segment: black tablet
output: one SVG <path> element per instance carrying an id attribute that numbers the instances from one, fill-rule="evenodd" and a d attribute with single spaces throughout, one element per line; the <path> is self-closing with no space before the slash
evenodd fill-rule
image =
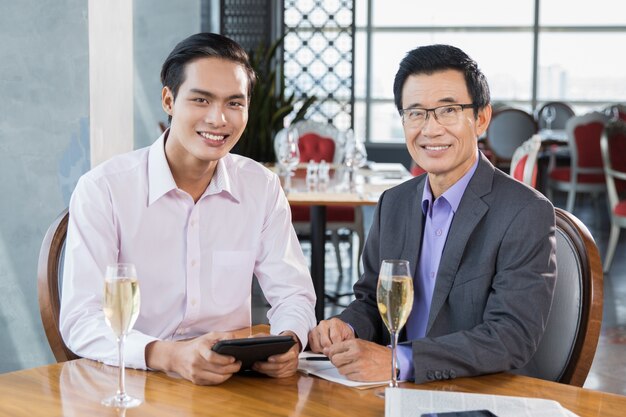
<path id="1" fill-rule="evenodd" d="M 218 341 L 213 347 L 212 350 L 220 354 L 232 356 L 242 362 L 241 370 L 245 370 L 250 369 L 253 364 L 258 361 L 266 361 L 270 356 L 287 352 L 295 343 L 294 339 L 290 336 L 268 336 L 266 337 L 257 337 L 237 339 L 231 339 Z"/>

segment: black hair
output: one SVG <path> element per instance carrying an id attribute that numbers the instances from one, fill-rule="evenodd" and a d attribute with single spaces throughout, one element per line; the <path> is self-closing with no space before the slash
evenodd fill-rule
<path id="1" fill-rule="evenodd" d="M 486 107 L 490 102 L 490 93 L 487 80 L 475 61 L 459 48 L 448 45 L 437 44 L 419 47 L 408 52 L 401 62 L 395 77 L 393 89 L 394 95 L 394 101 L 398 111 L 402 111 L 402 89 L 407 78 L 412 75 L 423 74 L 429 75 L 441 71 L 453 69 L 463 73 L 468 91 L 474 105 L 474 114 L 477 115 L 479 109 Z"/>
<path id="2" fill-rule="evenodd" d="M 176 99 L 180 86 L 185 82 L 185 68 L 187 64 L 197 59 L 208 57 L 215 57 L 235 62 L 241 64 L 247 74 L 248 80 L 248 99 L 250 99 L 256 82 L 256 75 L 250 63 L 249 58 L 245 50 L 236 42 L 222 35 L 211 33 L 197 33 L 189 37 L 178 43 L 170 53 L 164 62 L 161 71 L 161 80 L 163 87 L 167 86 L 172 92 L 174 99 Z"/>

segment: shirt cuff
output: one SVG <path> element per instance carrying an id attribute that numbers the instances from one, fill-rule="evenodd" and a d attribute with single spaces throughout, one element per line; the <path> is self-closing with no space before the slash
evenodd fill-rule
<path id="1" fill-rule="evenodd" d="M 296 334 L 300 342 L 301 347 L 300 350 L 302 352 L 308 344 L 308 330 L 304 329 L 302 325 L 298 326 L 295 322 L 290 326 L 287 322 L 278 326 L 271 326 L 270 334 L 274 335 L 278 335 L 286 331 L 290 331 Z"/>
<path id="2" fill-rule="evenodd" d="M 414 379 L 414 369 L 412 355 L 412 349 L 411 345 L 397 345 L 397 358 L 399 370 L 400 370 L 398 379 L 405 381 Z"/>
<path id="3" fill-rule="evenodd" d="M 145 359 L 145 350 L 147 345 L 152 342 L 160 339 L 137 332 L 132 331 L 126 338 L 124 351 L 125 357 L 125 366 L 127 367 L 145 370 L 148 370 Z"/>

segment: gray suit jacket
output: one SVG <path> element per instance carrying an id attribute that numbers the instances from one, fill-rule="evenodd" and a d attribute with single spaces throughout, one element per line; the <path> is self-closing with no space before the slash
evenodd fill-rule
<path id="1" fill-rule="evenodd" d="M 450 227 L 437 275 L 425 338 L 411 341 L 416 382 L 477 375 L 519 368 L 531 359 L 540 341 L 548 318 L 556 276 L 554 207 L 540 194 L 497 170 L 482 154 L 477 169 L 469 183 Z M 355 299 L 339 317 L 354 327 L 357 337 L 383 344 L 389 344 L 389 335 L 379 315 L 376 302 L 376 287 L 379 268 L 383 259 L 409 259 L 415 277 L 420 252 L 423 224 L 421 199 L 426 176 L 422 175 L 384 192 L 379 201 L 363 254 L 364 273 L 354 287 Z"/>

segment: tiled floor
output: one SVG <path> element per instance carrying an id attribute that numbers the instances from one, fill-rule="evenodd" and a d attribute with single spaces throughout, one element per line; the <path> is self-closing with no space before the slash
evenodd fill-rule
<path id="1" fill-rule="evenodd" d="M 626 229 L 621 235 L 611 273 L 604 276 L 604 309 L 602 330 L 592 367 L 585 384 L 585 388 L 626 395 Z M 603 260 L 608 239 L 609 227 L 608 210 L 603 202 L 597 208 L 589 197 L 580 196 L 574 213 L 587 225 L 595 240 Z M 338 271 L 332 246 L 328 243 L 326 254 L 326 291 L 336 291 Z M 267 308 L 258 288 L 253 293 L 253 323 L 267 322 L 265 316 Z M 345 275 L 352 279 L 344 279 L 341 292 L 348 292 L 351 284 L 356 278 L 349 262 L 349 245 L 344 242 L 341 246 Z M 326 317 L 338 314 L 342 307 L 327 303 Z M 555 195 L 557 206 L 565 207 L 565 195 Z M 307 242 L 302 243 L 305 256 L 309 256 L 309 246 Z M 347 304 L 350 300 L 346 297 L 341 301 Z"/>

